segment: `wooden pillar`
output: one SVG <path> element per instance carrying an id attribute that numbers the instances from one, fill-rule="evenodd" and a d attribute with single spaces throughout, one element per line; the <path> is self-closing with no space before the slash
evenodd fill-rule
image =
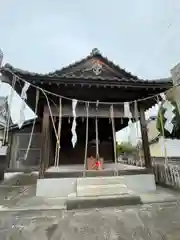
<path id="1" fill-rule="evenodd" d="M 149 145 L 148 137 L 147 128 L 145 117 L 145 111 L 143 106 L 141 106 L 143 105 L 139 106 L 140 118 L 140 123 L 142 138 L 142 144 L 144 153 L 144 157 L 145 163 L 146 168 L 151 168 L 151 159 Z"/>
<path id="2" fill-rule="evenodd" d="M 41 154 L 40 167 L 39 178 L 44 178 L 44 174 L 46 169 L 48 168 L 50 159 L 50 135 L 49 137 L 50 131 L 50 118 L 48 108 L 44 107 L 42 122 L 42 126 L 41 141 Z"/>

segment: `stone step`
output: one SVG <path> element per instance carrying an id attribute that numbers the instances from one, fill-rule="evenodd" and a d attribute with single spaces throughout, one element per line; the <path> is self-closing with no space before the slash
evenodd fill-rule
<path id="1" fill-rule="evenodd" d="M 103 196 L 114 195 L 125 194 L 129 194 L 133 192 L 128 189 L 127 189 L 126 185 L 122 184 L 111 184 L 107 185 L 97 185 L 79 186 L 77 184 L 77 196 Z"/>
<path id="2" fill-rule="evenodd" d="M 101 177 L 91 178 L 93 177 L 79 178 L 77 180 L 77 185 L 79 186 L 96 185 L 102 185 L 117 184 L 121 184 L 124 179 L 124 177 L 122 176 L 113 176 L 111 177 Z"/>
<path id="3" fill-rule="evenodd" d="M 115 207 L 129 205 L 137 205 L 142 204 L 141 199 L 139 196 L 126 194 L 126 195 L 107 196 L 95 197 L 72 197 L 68 198 L 66 203 L 67 205 L 67 210 L 79 209 L 98 208 L 111 207 Z"/>

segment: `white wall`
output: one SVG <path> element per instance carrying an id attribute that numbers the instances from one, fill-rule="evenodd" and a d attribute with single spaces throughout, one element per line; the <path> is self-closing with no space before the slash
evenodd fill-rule
<path id="1" fill-rule="evenodd" d="M 174 139 L 176 140 L 170 139 L 166 139 L 165 142 L 165 144 L 163 138 L 161 137 L 158 142 L 155 143 L 150 145 L 150 152 L 152 157 L 164 157 L 165 155 L 165 146 L 166 148 L 167 156 L 170 157 L 180 157 L 180 140 Z"/>

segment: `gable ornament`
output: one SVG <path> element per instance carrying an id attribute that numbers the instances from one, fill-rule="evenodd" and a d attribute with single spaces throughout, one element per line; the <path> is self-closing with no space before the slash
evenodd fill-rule
<path id="1" fill-rule="evenodd" d="M 95 74 L 96 76 L 97 74 L 97 76 L 101 74 L 102 70 L 102 66 L 98 61 L 96 62 L 92 65 L 92 69 Z"/>

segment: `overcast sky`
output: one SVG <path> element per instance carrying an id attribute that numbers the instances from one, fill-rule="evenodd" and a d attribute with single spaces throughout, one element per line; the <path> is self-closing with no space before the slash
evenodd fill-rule
<path id="1" fill-rule="evenodd" d="M 18 0 L 14 1 L 10 0 L 0 0 L 0 44 L 5 56 L 4 61 L 10 63 L 15 66 L 32 71 L 41 72 L 47 72 L 61 67 L 88 54 L 92 48 L 96 47 L 100 49 L 102 53 L 122 67 L 143 78 L 153 78 L 168 77 L 170 68 L 180 60 L 180 0 L 174 0 L 90 0 L 78 0 L 74 1 L 70 0 L 30 0 Z"/>
<path id="2" fill-rule="evenodd" d="M 17 67 L 31 71 L 43 73 L 58 69 L 74 61 L 86 56 L 95 47 L 99 48 L 102 53 L 117 64 L 140 77 L 146 79 L 152 79 L 170 76 L 170 68 L 180 61 L 180 0 L 174 0 L 90 0 L 92 1 L 84 0 L 50 0 L 18 0 L 14 1 L 10 0 L 0 0 L 0 46 L 4 53 L 4 63 L 9 63 Z"/>

